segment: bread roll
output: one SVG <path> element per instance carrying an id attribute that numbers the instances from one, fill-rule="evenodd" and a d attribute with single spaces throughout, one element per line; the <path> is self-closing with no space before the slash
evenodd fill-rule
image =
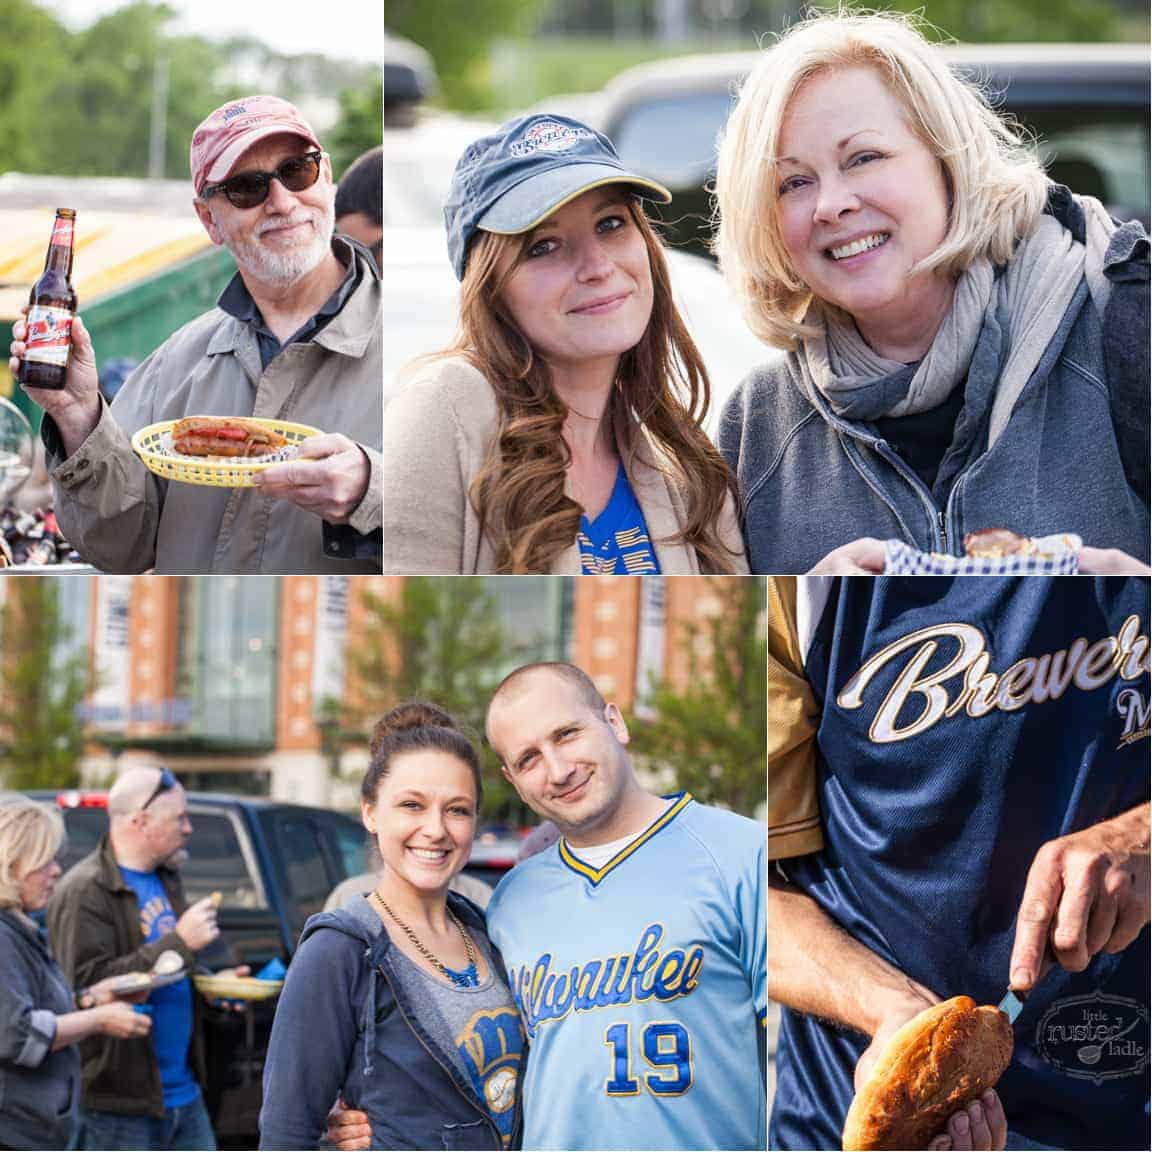
<path id="1" fill-rule="evenodd" d="M 172 430 L 172 443 L 175 450 L 182 455 L 250 458 L 267 455 L 287 445 L 287 438 L 246 418 L 224 418 L 195 416 L 182 418 L 176 422 Z"/>
<path id="2" fill-rule="evenodd" d="M 913 1150 L 926 1148 L 931 1139 L 943 1131 L 949 1116 L 996 1084 L 1012 1058 L 1013 1036 L 1008 1016 L 993 1006 L 978 1006 L 969 996 L 958 996 L 923 1011 L 893 1033 L 851 1104 L 843 1130 L 843 1147 L 846 1152 L 857 1150 Z"/>

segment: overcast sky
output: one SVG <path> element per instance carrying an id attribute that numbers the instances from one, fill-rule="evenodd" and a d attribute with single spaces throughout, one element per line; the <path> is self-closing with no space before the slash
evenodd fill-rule
<path id="1" fill-rule="evenodd" d="M 208 39 L 222 39 L 235 33 L 248 33 L 279 52 L 292 54 L 312 52 L 331 57 L 380 62 L 383 51 L 383 5 L 381 0 L 324 0 L 320 3 L 294 2 L 290 0 L 166 0 L 180 15 L 169 27 L 173 33 L 197 34 Z M 127 0 L 37 0 L 41 6 L 53 12 L 73 30 L 88 26 L 103 14 L 124 6 Z"/>

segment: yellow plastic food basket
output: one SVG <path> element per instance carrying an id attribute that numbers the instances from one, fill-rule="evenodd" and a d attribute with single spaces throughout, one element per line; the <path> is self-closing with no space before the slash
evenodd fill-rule
<path id="1" fill-rule="evenodd" d="M 210 998 L 246 1000 L 263 1000 L 273 998 L 279 994 L 283 986 L 283 980 L 262 980 L 252 977 L 233 977 L 206 975 L 193 975 L 193 981 L 196 987 L 201 993 Z"/>
<path id="2" fill-rule="evenodd" d="M 170 435 L 177 421 L 163 421 L 141 429 L 132 436 L 131 446 L 150 471 L 163 478 L 190 484 L 233 488 L 252 487 L 252 477 L 259 471 L 281 461 L 276 458 L 191 457 L 177 453 L 170 448 Z M 291 446 L 307 438 L 321 434 L 320 430 L 310 426 L 276 419 L 225 417 L 229 422 L 261 427 L 284 436 Z"/>

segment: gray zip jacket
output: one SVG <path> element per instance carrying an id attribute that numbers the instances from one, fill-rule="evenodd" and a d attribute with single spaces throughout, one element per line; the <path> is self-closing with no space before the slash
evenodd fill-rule
<path id="1" fill-rule="evenodd" d="M 109 408 L 103 405 L 98 425 L 73 456 L 63 459 L 54 426 L 46 419 L 45 438 L 60 528 L 86 561 L 109 573 L 211 573 L 379 573 L 379 559 L 350 559 L 324 552 L 322 519 L 290 503 L 250 488 L 232 489 L 190 485 L 153 476 L 130 448 L 131 435 L 144 426 L 189 415 L 250 416 L 284 419 L 348 436 L 362 447 L 372 469 L 367 493 L 349 522 L 358 533 L 370 533 L 381 526 L 380 484 L 382 411 L 381 283 L 376 276 L 366 273 L 339 313 L 309 341 L 288 345 L 262 370 L 257 337 L 250 327 L 217 307 L 180 329 L 137 368 Z"/>
<path id="2" fill-rule="evenodd" d="M 1082 283 L 1054 337 L 1016 403 L 1007 426 L 990 451 L 987 447 L 988 421 L 1001 367 L 1005 318 L 990 309 L 972 359 L 962 409 L 932 492 L 869 422 L 843 419 L 817 394 L 815 406 L 804 386 L 802 358 L 792 353 L 757 370 L 741 384 L 725 407 L 717 443 L 739 479 L 750 568 L 755 573 L 804 573 L 838 546 L 864 536 L 899 539 L 924 550 L 961 555 L 966 532 L 1002 526 L 1024 535 L 1072 532 L 1094 547 L 1115 547 L 1147 562 L 1149 556 L 1148 463 L 1148 239 L 1138 224 L 1127 224 L 1115 232 L 1104 260 L 1112 290 L 1103 320 Z M 1048 209 L 1083 240 L 1083 219 L 1075 203 L 1054 193 Z"/>
<path id="3" fill-rule="evenodd" d="M 80 1055 L 75 1044 L 53 1052 L 58 1017 L 75 1010 L 72 993 L 62 971 L 49 954 L 47 945 L 30 921 L 10 909 L 0 909 L 0 1147 L 11 1149 L 58 1149 L 70 1147 L 76 1122 L 80 1082 Z"/>

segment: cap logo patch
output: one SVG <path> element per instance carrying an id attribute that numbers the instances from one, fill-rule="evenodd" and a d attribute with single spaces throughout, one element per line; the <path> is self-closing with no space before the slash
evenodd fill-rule
<path id="1" fill-rule="evenodd" d="M 524 157 L 539 152 L 558 154 L 574 149 L 581 141 L 594 139 L 594 135 L 586 129 L 560 123 L 553 120 L 543 120 L 533 125 L 524 135 L 522 139 L 510 145 L 509 151 L 515 156 Z"/>
<path id="2" fill-rule="evenodd" d="M 243 114 L 247 111 L 245 105 L 241 103 L 228 107 L 223 111 L 222 116 L 225 122 L 229 122 L 237 116 Z"/>

